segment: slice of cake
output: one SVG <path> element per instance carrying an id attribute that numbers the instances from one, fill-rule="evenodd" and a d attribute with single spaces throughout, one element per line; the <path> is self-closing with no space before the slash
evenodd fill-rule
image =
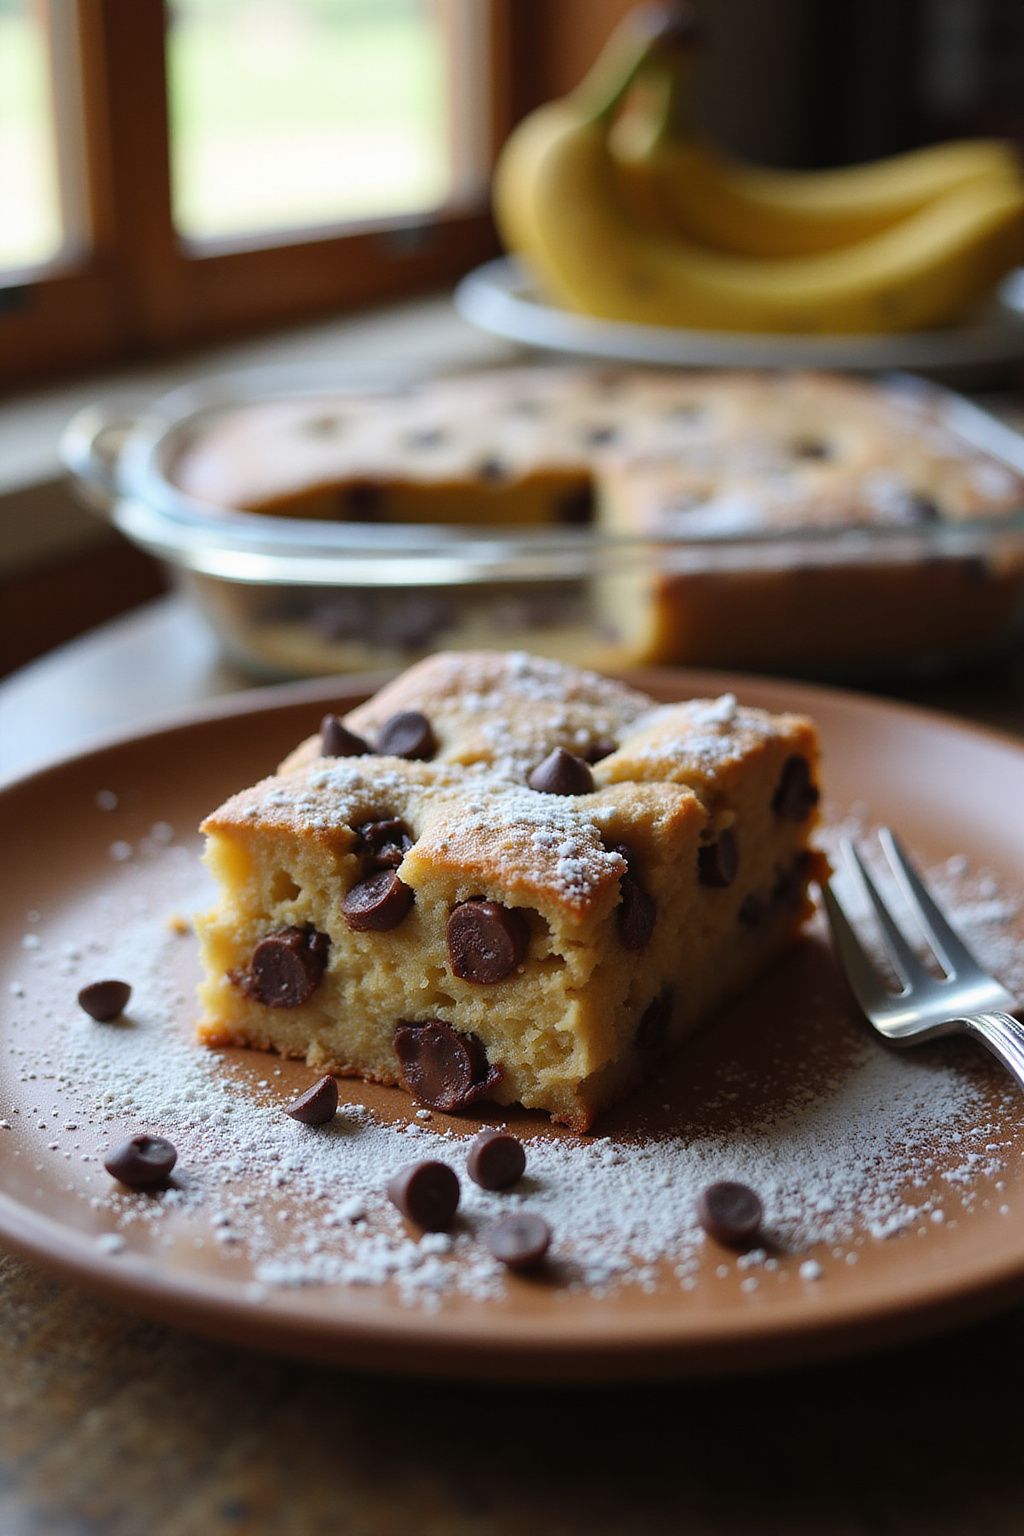
<path id="1" fill-rule="evenodd" d="M 817 816 L 817 740 L 810 720 L 740 707 L 732 696 L 667 706 L 599 675 L 521 654 L 441 654 L 421 663 L 293 752 L 276 775 L 233 797 L 204 821 L 208 862 L 220 884 L 219 904 L 200 924 L 204 968 L 200 1038 L 210 1045 L 248 1044 L 304 1059 L 319 1069 L 404 1086 L 420 1100 L 450 1113 L 481 1099 L 538 1107 L 579 1131 L 642 1079 L 659 1058 L 788 943 L 810 910 L 806 887 L 823 863 L 807 842 Z"/>

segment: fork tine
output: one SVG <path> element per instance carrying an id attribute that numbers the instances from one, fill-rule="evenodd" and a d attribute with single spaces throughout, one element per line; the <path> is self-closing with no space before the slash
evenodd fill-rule
<path id="1" fill-rule="evenodd" d="M 844 973 L 857 1000 L 866 1014 L 883 1007 L 892 1000 L 892 995 L 882 984 L 873 962 L 849 921 L 833 889 L 833 882 L 829 881 L 821 888 L 834 943 L 838 951 Z"/>
<path id="2" fill-rule="evenodd" d="M 877 887 L 856 845 L 848 839 L 842 839 L 842 850 L 847 860 L 855 868 L 861 885 L 873 908 L 891 958 L 904 984 L 905 990 L 920 984 L 928 977 L 927 969 L 909 944 L 894 920 Z"/>
<path id="3" fill-rule="evenodd" d="M 888 827 L 879 829 L 879 840 L 894 876 L 906 900 L 951 978 L 973 975 L 986 980 L 987 974 L 976 958 L 945 918 L 895 834 Z"/>

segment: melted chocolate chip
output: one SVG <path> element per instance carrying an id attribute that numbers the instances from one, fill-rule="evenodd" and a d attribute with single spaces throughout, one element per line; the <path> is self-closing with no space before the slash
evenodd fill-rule
<path id="1" fill-rule="evenodd" d="M 588 483 L 564 492 L 556 498 L 555 509 L 557 521 L 570 526 L 585 526 L 591 524 L 594 518 L 596 500 L 593 486 Z"/>
<path id="2" fill-rule="evenodd" d="M 77 999 L 79 1004 L 88 1015 L 99 1022 L 109 1022 L 119 1017 L 127 1006 L 131 996 L 131 986 L 125 982 L 113 979 L 103 979 L 87 985 L 78 992 Z"/>
<path id="3" fill-rule="evenodd" d="M 392 817 L 379 819 L 361 824 L 354 829 L 357 837 L 360 851 L 364 854 L 368 866 L 373 869 L 398 868 L 406 853 L 413 845 L 413 840 L 406 823 L 399 818 Z"/>
<path id="4" fill-rule="evenodd" d="M 732 884 L 738 872 L 739 858 L 736 839 L 731 829 L 724 828 L 715 841 L 701 846 L 698 850 L 698 877 L 701 884 L 717 888 L 726 888 Z"/>
<path id="5" fill-rule="evenodd" d="M 421 1161 L 403 1167 L 388 1181 L 387 1192 L 392 1202 L 404 1216 L 427 1231 L 443 1231 L 452 1225 L 459 1203 L 460 1191 L 458 1177 L 449 1165 L 434 1161 Z"/>
<path id="6" fill-rule="evenodd" d="M 104 1160 L 104 1167 L 114 1178 L 134 1189 L 151 1188 L 165 1184 L 177 1160 L 177 1152 L 172 1143 L 164 1138 L 140 1134 L 125 1141 L 111 1151 Z"/>
<path id="7" fill-rule="evenodd" d="M 705 1230 L 720 1243 L 737 1248 L 747 1248 L 756 1243 L 763 1219 L 763 1207 L 760 1199 L 753 1190 L 739 1182 L 722 1181 L 711 1185 L 703 1191 L 698 1204 L 698 1217 Z"/>
<path id="8" fill-rule="evenodd" d="M 326 1075 L 285 1107 L 285 1113 L 294 1119 L 308 1126 L 314 1126 L 326 1123 L 333 1119 L 337 1110 L 339 1099 L 337 1083 L 332 1076 Z"/>
<path id="9" fill-rule="evenodd" d="M 501 1069 L 489 1066 L 482 1044 L 475 1035 L 462 1033 L 443 1021 L 431 1020 L 421 1023 L 402 1021 L 395 1029 L 394 1042 L 402 1086 L 419 1101 L 445 1113 L 455 1113 L 488 1094 L 501 1079 Z"/>
<path id="10" fill-rule="evenodd" d="M 547 1223 L 542 1217 L 530 1212 L 522 1211 L 502 1218 L 486 1231 L 484 1240 L 492 1256 L 514 1271 L 526 1271 L 536 1268 L 543 1260 L 550 1246 L 552 1233 Z"/>
<path id="11" fill-rule="evenodd" d="M 330 943 L 328 936 L 308 926 L 304 927 L 287 927 L 260 940 L 253 950 L 249 968 L 242 980 L 248 995 L 265 1006 L 277 1008 L 296 1007 L 306 1003 L 321 981 L 326 966 Z"/>
<path id="12" fill-rule="evenodd" d="M 595 786 L 589 764 L 583 759 L 558 746 L 537 766 L 528 775 L 528 785 L 536 791 L 563 796 L 572 796 L 591 793 Z"/>
<path id="13" fill-rule="evenodd" d="M 748 893 L 741 902 L 737 914 L 738 921 L 741 925 L 748 928 L 753 928 L 759 925 L 763 917 L 765 909 L 765 903 L 753 893 Z"/>
<path id="14" fill-rule="evenodd" d="M 825 460 L 832 457 L 832 449 L 829 443 L 823 439 L 811 437 L 804 437 L 794 441 L 791 446 L 792 453 L 797 459 L 812 460 Z"/>
<path id="15" fill-rule="evenodd" d="M 371 754 L 373 750 L 363 738 L 350 730 L 336 714 L 326 714 L 321 721 L 321 756 L 334 758 Z"/>
<path id="16" fill-rule="evenodd" d="M 410 760 L 427 760 L 433 757 L 437 749 L 437 743 L 430 721 L 419 711 L 402 711 L 389 718 L 382 727 L 377 739 L 377 752 L 383 755 L 398 757 Z"/>
<path id="17" fill-rule="evenodd" d="M 413 904 L 414 894 L 392 869 L 385 868 L 361 881 L 350 890 L 342 901 L 342 911 L 349 929 L 358 932 L 385 932 L 394 929 L 404 918 Z"/>
<path id="18" fill-rule="evenodd" d="M 525 920 L 519 912 L 491 901 L 474 899 L 458 904 L 450 914 L 446 928 L 447 945 L 453 973 L 461 979 L 483 984 L 495 983 L 506 977 L 521 963 L 527 951 L 529 934 Z"/>
<path id="19" fill-rule="evenodd" d="M 805 757 L 795 754 L 788 757 L 784 763 L 779 781 L 772 799 L 772 808 L 776 815 L 785 820 L 803 821 L 809 816 L 819 800 L 819 791 L 812 779 L 810 765 Z"/>
<path id="20" fill-rule="evenodd" d="M 505 1131 L 497 1130 L 484 1130 L 474 1138 L 467 1155 L 467 1171 L 475 1183 L 488 1190 L 498 1190 L 510 1187 L 522 1177 L 526 1167 L 526 1155 L 524 1147 L 517 1137 Z"/>
<path id="21" fill-rule="evenodd" d="M 619 844 L 613 849 L 626 860 L 627 868 L 620 881 L 620 899 L 616 914 L 619 937 L 622 946 L 629 951 L 639 951 L 646 947 L 652 937 L 656 920 L 656 908 L 652 898 L 630 867 L 632 856 L 628 846 Z"/>
<path id="22" fill-rule="evenodd" d="M 507 479 L 509 475 L 508 465 L 496 457 L 488 457 L 479 462 L 476 469 L 477 477 L 486 483 L 497 484 Z"/>
<path id="23" fill-rule="evenodd" d="M 635 1042 L 638 1049 L 645 1052 L 657 1051 L 665 1044 L 671 1019 L 673 999 L 671 991 L 666 988 L 650 1002 L 641 1017 L 636 1031 Z"/>
<path id="24" fill-rule="evenodd" d="M 368 480 L 358 480 L 352 482 L 341 491 L 342 516 L 352 521 L 372 521 L 382 510 L 384 498 L 382 488 L 377 484 Z"/>

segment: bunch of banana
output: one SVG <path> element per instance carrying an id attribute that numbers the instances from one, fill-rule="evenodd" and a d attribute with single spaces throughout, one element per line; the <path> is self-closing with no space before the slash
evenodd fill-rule
<path id="1" fill-rule="evenodd" d="M 622 24 L 588 78 L 571 95 L 533 112 L 510 136 L 495 171 L 494 202 L 499 227 L 508 248 L 524 259 L 549 295 L 570 309 L 607 319 L 673 326 L 768 332 L 888 332 L 943 325 L 962 315 L 1024 256 L 1024 182 L 1010 149 L 991 140 L 942 145 L 871 165 L 827 173 L 781 173 L 730 163 L 685 134 L 689 55 L 679 44 L 678 15 L 647 12 Z M 639 82 L 644 88 L 647 111 L 621 110 Z"/>

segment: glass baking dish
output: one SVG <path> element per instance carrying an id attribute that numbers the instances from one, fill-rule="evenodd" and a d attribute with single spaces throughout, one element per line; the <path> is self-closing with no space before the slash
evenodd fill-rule
<path id="1" fill-rule="evenodd" d="M 217 508 L 192 499 L 173 483 L 173 464 L 219 416 L 253 402 L 357 393 L 409 380 L 318 380 L 256 373 L 214 380 L 149 402 L 120 401 L 89 408 L 73 418 L 62 439 L 62 459 L 84 498 L 133 542 L 159 558 L 219 636 L 226 654 L 262 678 L 396 668 L 439 648 L 526 649 L 609 671 L 653 663 L 716 666 L 845 679 L 936 672 L 977 662 L 1008 648 L 1024 630 L 1024 509 L 997 518 L 927 523 L 917 527 L 870 526 L 724 533 L 708 529 L 653 538 L 573 526 L 492 527 L 332 521 Z M 962 398 L 908 378 L 895 387 L 924 392 L 945 428 L 1017 473 L 1024 472 L 1024 438 Z"/>

